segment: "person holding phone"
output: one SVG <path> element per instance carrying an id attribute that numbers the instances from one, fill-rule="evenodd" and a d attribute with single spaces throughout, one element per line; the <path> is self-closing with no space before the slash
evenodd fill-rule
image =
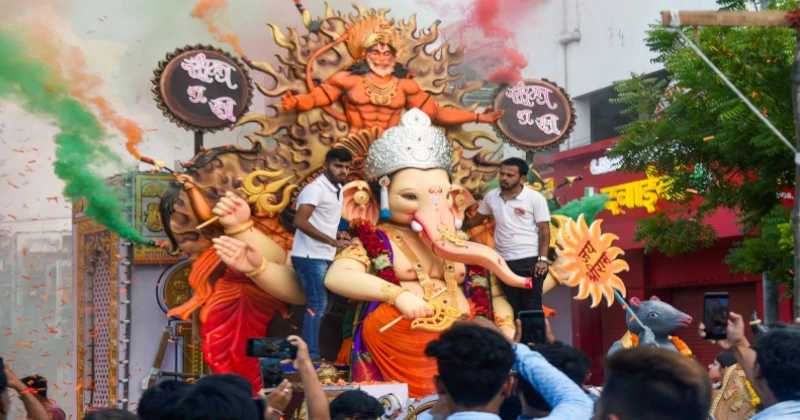
<path id="1" fill-rule="evenodd" d="M 550 242 L 550 214 L 546 199 L 542 194 L 522 185 L 528 174 L 527 162 L 518 158 L 511 158 L 503 161 L 498 172 L 500 188 L 488 192 L 479 207 L 476 214 L 465 222 L 462 227 L 466 231 L 480 224 L 489 216 L 493 216 L 495 220 L 495 249 L 516 275 L 533 277 L 533 289 L 523 289 L 501 284 L 505 295 L 512 307 L 515 316 L 521 311 L 542 310 L 542 296 L 543 284 L 548 272 L 547 256 Z"/>

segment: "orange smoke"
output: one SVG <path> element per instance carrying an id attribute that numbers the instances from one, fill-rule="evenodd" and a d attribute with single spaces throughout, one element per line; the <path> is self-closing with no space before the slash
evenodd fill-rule
<path id="1" fill-rule="evenodd" d="M 63 75 L 70 83 L 70 94 L 83 103 L 93 105 L 99 112 L 99 119 L 111 125 L 123 134 L 126 138 L 126 150 L 138 160 L 141 156 L 137 149 L 142 140 L 144 130 L 136 123 L 119 115 L 105 98 L 97 95 L 92 95 L 92 91 L 103 85 L 103 81 L 99 76 L 91 74 L 86 71 L 87 65 L 85 58 L 77 46 L 69 49 L 68 53 L 62 55 L 60 62 Z"/>
<path id="2" fill-rule="evenodd" d="M 206 25 L 207 29 L 217 41 L 229 44 L 233 47 L 237 54 L 243 57 L 246 56 L 241 48 L 238 35 L 231 33 L 223 33 L 214 21 L 218 12 L 228 6 L 227 0 L 200 0 L 191 13 L 192 17 L 201 19 Z"/>
<path id="3" fill-rule="evenodd" d="M 31 40 L 31 45 L 35 46 L 35 52 L 45 61 L 58 70 L 64 80 L 69 85 L 69 94 L 89 108 L 91 104 L 99 113 L 99 119 L 105 123 L 111 125 L 126 137 L 126 150 L 138 160 L 141 156 L 137 149 L 142 140 L 144 130 L 136 123 L 119 115 L 105 98 L 98 95 L 96 91 L 103 86 L 103 80 L 99 75 L 88 73 L 87 68 L 87 62 L 79 47 L 64 47 L 55 43 L 60 39 L 50 29 L 54 25 L 47 25 L 46 17 L 31 29 L 28 36 Z"/>

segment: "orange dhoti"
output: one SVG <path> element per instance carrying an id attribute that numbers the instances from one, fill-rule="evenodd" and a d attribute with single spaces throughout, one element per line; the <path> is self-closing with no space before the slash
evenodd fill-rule
<path id="1" fill-rule="evenodd" d="M 420 398 L 437 392 L 433 382 L 433 377 L 438 374 L 436 359 L 425 356 L 424 351 L 428 343 L 438 338 L 441 333 L 424 331 L 419 329 L 411 330 L 411 321 L 405 319 L 382 333 L 378 332 L 380 328 L 402 315 L 397 309 L 383 302 L 363 320 L 362 337 L 372 359 L 377 366 L 384 380 L 408 383 L 409 397 Z"/>

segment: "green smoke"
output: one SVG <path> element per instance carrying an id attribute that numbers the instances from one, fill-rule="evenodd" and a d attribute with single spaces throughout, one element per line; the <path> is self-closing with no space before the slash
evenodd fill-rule
<path id="1" fill-rule="evenodd" d="M 104 143 L 105 132 L 93 114 L 79 102 L 69 96 L 67 85 L 49 65 L 26 52 L 26 47 L 20 39 L 5 31 L 0 32 L 0 97 L 11 99 L 28 112 L 53 119 L 60 132 L 55 137 L 56 148 L 55 173 L 66 184 L 63 195 L 74 200 L 83 197 L 87 198 L 86 215 L 127 239 L 141 243 L 151 242 L 142 236 L 122 218 L 123 206 L 113 188 L 106 183 L 103 177 L 92 171 L 95 165 L 121 161 Z"/>
<path id="2" fill-rule="evenodd" d="M 595 218 L 605 207 L 605 203 L 609 200 L 609 196 L 605 194 L 600 194 L 589 197 L 585 197 L 579 200 L 574 200 L 561 207 L 557 210 L 553 211 L 552 214 L 566 216 L 575 220 L 577 220 L 579 215 L 583 214 L 587 224 L 591 224 Z"/>

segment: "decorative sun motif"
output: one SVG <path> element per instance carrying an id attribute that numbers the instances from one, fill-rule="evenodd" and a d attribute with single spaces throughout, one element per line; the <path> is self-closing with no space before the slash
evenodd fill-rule
<path id="1" fill-rule="evenodd" d="M 605 296 L 609 307 L 615 301 L 615 288 L 624 298 L 627 292 L 623 282 L 616 274 L 630 269 L 625 261 L 615 259 L 624 253 L 621 248 L 611 247 L 611 243 L 619 237 L 610 233 L 602 234 L 600 226 L 602 221 L 598 220 L 592 223 L 591 227 L 587 227 L 584 216 L 580 215 L 577 221 L 566 218 L 559 220 L 561 225 L 558 231 L 558 246 L 556 250 L 559 257 L 555 263 L 555 269 L 565 275 L 561 278 L 567 278 L 564 283 L 572 287 L 579 286 L 579 291 L 575 299 L 585 299 L 591 295 L 592 301 L 592 307 L 596 307 Z"/>

